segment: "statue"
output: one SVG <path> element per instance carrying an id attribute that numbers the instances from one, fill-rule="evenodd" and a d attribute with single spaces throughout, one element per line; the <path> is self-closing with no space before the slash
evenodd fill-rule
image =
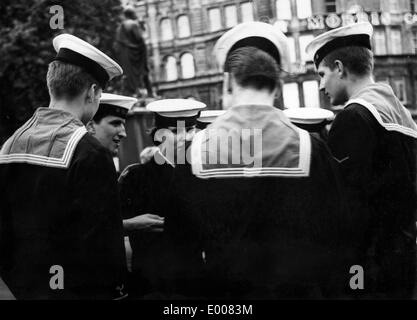
<path id="1" fill-rule="evenodd" d="M 116 36 L 115 49 L 118 60 L 124 71 L 124 94 L 132 96 L 141 97 L 142 95 L 139 89 L 146 88 L 148 97 L 154 97 L 152 86 L 149 76 L 149 70 L 147 58 L 147 51 L 146 44 L 142 35 L 145 30 L 144 23 L 139 21 L 133 8 L 125 8 L 124 15 L 125 18 L 117 29 Z"/>

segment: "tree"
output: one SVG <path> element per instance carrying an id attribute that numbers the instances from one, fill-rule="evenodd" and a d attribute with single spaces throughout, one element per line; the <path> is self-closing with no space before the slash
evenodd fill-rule
<path id="1" fill-rule="evenodd" d="M 49 99 L 46 84 L 47 65 L 53 60 L 55 53 L 52 44 L 52 38 L 61 33 L 70 33 L 87 41 L 112 57 L 115 57 L 112 49 L 116 29 L 121 17 L 122 8 L 119 0 L 82 0 L 60 1 L 36 0 L 1 0 L 0 5 L 0 56 L 0 145 L 20 126 L 31 116 L 36 108 L 48 105 Z M 50 13 L 50 7 L 56 5 L 62 6 L 64 15 L 64 29 L 52 29 L 49 22 L 55 13 Z M 120 80 L 116 79 L 111 81 L 106 91 L 113 91 L 120 87 Z"/>

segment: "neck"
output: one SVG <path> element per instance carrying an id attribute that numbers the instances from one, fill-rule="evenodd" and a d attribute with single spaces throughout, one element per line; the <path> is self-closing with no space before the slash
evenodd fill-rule
<path id="1" fill-rule="evenodd" d="M 363 89 L 365 87 L 369 85 L 374 83 L 372 76 L 366 76 L 364 77 L 356 77 L 350 80 L 350 84 L 348 87 L 347 91 L 348 99 L 349 99 L 353 96 L 359 91 Z"/>
<path id="2" fill-rule="evenodd" d="M 74 100 L 75 101 L 61 100 L 57 100 L 53 98 L 52 97 L 49 106 L 49 108 L 59 110 L 65 111 L 72 114 L 76 119 L 82 120 L 83 116 L 83 111 L 81 107 L 80 109 L 80 103 Z"/>
<path id="3" fill-rule="evenodd" d="M 231 106 L 244 105 L 268 105 L 272 106 L 274 101 L 275 92 L 272 93 L 266 90 L 260 91 L 249 89 L 244 89 L 240 90 L 236 90 L 236 93 L 232 96 Z"/>

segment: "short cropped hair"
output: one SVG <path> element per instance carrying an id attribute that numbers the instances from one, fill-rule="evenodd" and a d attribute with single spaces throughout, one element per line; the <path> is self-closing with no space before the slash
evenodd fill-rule
<path id="1" fill-rule="evenodd" d="M 329 53 L 323 60 L 323 64 L 333 70 L 336 66 L 335 61 L 340 60 L 347 69 L 353 74 L 359 76 L 363 76 L 372 74 L 374 66 L 374 61 L 372 51 L 364 47 L 354 46 L 345 47 L 339 48 Z"/>
<path id="2" fill-rule="evenodd" d="M 271 92 L 278 87 L 279 79 L 279 68 L 278 64 L 274 58 L 266 52 L 255 47 L 248 46 L 246 47 L 241 47 L 233 51 L 227 56 L 224 67 L 224 71 L 233 74 L 234 77 L 239 85 L 245 88 L 250 87 L 259 90 L 266 89 Z"/>
<path id="3" fill-rule="evenodd" d="M 58 61 L 54 61 L 49 64 L 47 75 L 47 84 L 50 94 L 57 99 L 67 98 L 65 99 L 73 99 L 82 93 L 93 84 L 96 84 L 100 88 L 99 82 L 95 78 L 78 66 Z"/>

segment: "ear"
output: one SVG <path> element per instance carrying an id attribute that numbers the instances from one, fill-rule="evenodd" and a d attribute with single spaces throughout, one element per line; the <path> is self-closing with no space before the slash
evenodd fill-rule
<path id="1" fill-rule="evenodd" d="M 91 103 L 100 99 L 101 95 L 101 90 L 100 88 L 97 84 L 93 83 L 88 89 L 86 93 L 86 102 Z"/>
<path id="2" fill-rule="evenodd" d="M 337 71 L 340 77 L 341 77 L 345 76 L 346 70 L 343 64 L 340 60 L 336 60 L 334 61 L 335 65 L 335 68 Z"/>
<path id="3" fill-rule="evenodd" d="M 228 93 L 228 94 L 232 93 L 232 75 L 228 72 L 224 72 L 223 87 L 223 93 Z"/>
<path id="4" fill-rule="evenodd" d="M 91 120 L 86 124 L 86 128 L 90 134 L 94 134 L 96 133 L 94 124 L 92 120 Z"/>

